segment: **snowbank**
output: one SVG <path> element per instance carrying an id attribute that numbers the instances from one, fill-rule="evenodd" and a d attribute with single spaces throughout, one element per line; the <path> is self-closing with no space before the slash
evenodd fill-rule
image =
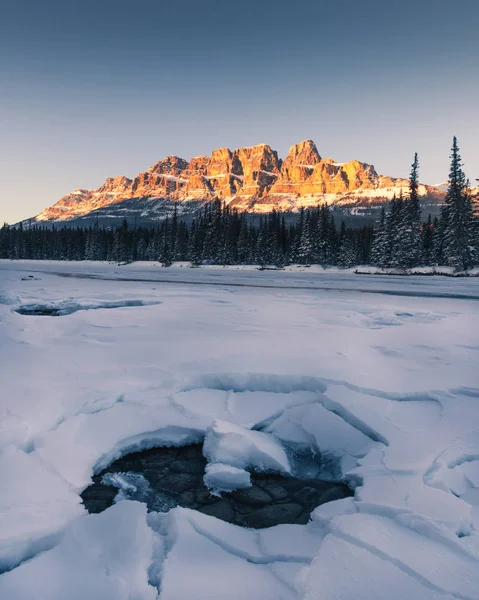
<path id="1" fill-rule="evenodd" d="M 0 577 L 0 597 L 5 599 L 30 600 L 37 598 L 52 600 L 83 600 L 87 598 L 102 600 L 156 600 L 158 589 L 148 584 L 148 573 L 153 551 L 153 532 L 146 524 L 146 505 L 124 501 L 99 515 L 90 515 L 76 520 L 66 529 L 60 543 L 54 548 Z"/>

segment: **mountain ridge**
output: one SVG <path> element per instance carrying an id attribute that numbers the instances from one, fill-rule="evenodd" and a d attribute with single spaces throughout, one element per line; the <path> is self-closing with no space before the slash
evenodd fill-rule
<path id="1" fill-rule="evenodd" d="M 125 176 L 108 177 L 102 185 L 93 190 L 78 189 L 66 195 L 32 219 L 36 222 L 66 222 L 91 216 L 99 211 L 104 217 L 133 212 L 153 221 L 162 219 L 176 207 L 180 214 L 191 213 L 204 203 L 218 199 L 243 212 L 266 213 L 274 209 L 283 212 L 292 212 L 324 202 L 337 206 L 377 205 L 389 200 L 395 195 L 407 194 L 409 180 L 378 175 L 373 165 L 356 160 L 342 163 L 321 156 L 314 142 L 309 139 L 293 145 L 284 160 L 267 143 L 234 149 L 222 148 L 213 150 L 210 156 L 202 155 L 196 156 L 187 161 L 181 157 L 170 155 L 157 162 L 131 179 Z M 435 203 L 443 202 L 444 191 L 438 188 L 421 184 L 419 194 Z"/>

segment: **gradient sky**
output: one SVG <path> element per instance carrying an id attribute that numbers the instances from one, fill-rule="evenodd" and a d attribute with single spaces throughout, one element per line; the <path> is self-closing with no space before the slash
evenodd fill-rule
<path id="1" fill-rule="evenodd" d="M 414 152 L 419 151 L 423 183 L 438 183 L 447 179 L 451 138 L 457 134 L 468 177 L 479 177 L 479 0 L 327 0 L 236 0 L 169 0 L 0 0 L 0 220 L 12 223 L 36 214 L 75 188 L 96 188 L 109 176 L 123 174 L 131 177 L 170 153 L 187 158 L 218 148 L 268 143 L 283 156 L 294 142 L 314 138 L 321 155 L 345 161 L 355 158 L 373 164 L 380 174 L 407 177 Z"/>

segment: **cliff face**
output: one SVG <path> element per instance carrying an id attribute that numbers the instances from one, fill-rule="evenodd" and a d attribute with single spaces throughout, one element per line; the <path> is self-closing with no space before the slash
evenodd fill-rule
<path id="1" fill-rule="evenodd" d="M 293 146 L 283 162 L 269 145 L 264 144 L 232 150 L 225 148 L 214 150 L 210 156 L 197 156 L 188 161 L 175 156 L 168 156 L 132 179 L 122 176 L 107 179 L 97 190 L 77 190 L 60 199 L 56 204 L 36 216 L 36 221 L 63 221 L 87 215 L 93 211 L 134 199 L 143 201 L 151 207 L 151 200 L 167 201 L 180 205 L 185 212 L 189 205 L 197 207 L 199 202 L 207 202 L 218 198 L 243 211 L 268 212 L 274 209 L 288 211 L 325 202 L 332 204 L 352 205 L 366 202 L 375 203 L 382 202 L 401 192 L 407 193 L 408 180 L 379 176 L 373 166 L 356 160 L 345 163 L 338 163 L 329 158 L 322 158 L 312 140 L 307 140 Z M 441 200 L 444 192 L 436 188 L 420 185 L 420 194 Z"/>

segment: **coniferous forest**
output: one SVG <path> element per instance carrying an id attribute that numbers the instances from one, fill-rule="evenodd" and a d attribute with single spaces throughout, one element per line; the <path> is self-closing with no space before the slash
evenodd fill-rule
<path id="1" fill-rule="evenodd" d="M 261 216 L 255 224 L 246 215 L 224 205 L 218 200 L 205 205 L 197 218 L 188 224 L 179 219 L 176 211 L 156 227 L 130 227 L 126 220 L 116 229 L 95 227 L 79 228 L 34 226 L 29 228 L 4 226 L 0 231 L 0 258 L 9 259 L 114 261 L 121 263 L 136 261 L 160 261 L 165 267 L 178 260 L 190 262 L 192 267 L 207 264 L 227 265 L 246 264 L 282 267 L 291 263 L 306 265 L 316 264 L 349 267 L 357 265 L 372 265 L 386 268 L 407 269 L 419 266 L 449 265 L 458 271 L 468 270 L 479 263 L 479 221 L 462 167 L 457 140 L 453 139 L 448 190 L 440 218 L 423 220 L 418 193 L 419 160 L 416 153 L 412 166 L 407 197 L 393 198 L 387 210 L 382 208 L 380 221 L 375 227 L 347 228 L 343 222 L 338 227 L 330 209 L 326 204 L 300 212 L 297 223 L 286 225 L 284 216 L 276 212 Z"/>

